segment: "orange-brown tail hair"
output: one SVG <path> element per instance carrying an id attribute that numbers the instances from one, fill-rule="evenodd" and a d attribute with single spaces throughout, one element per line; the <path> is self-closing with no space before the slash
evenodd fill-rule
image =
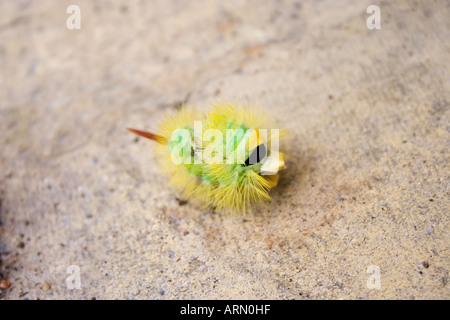
<path id="1" fill-rule="evenodd" d="M 137 129 L 127 128 L 127 130 L 139 136 L 155 141 L 162 144 L 167 144 L 167 138 L 164 137 L 160 135 L 155 134 L 150 132 L 138 130 Z"/>

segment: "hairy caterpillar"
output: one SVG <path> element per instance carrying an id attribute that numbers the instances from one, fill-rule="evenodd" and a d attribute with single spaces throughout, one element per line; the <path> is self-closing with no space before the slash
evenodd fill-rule
<path id="1" fill-rule="evenodd" d="M 170 178 L 170 183 L 187 198 L 217 209 L 223 209 L 236 212 L 245 212 L 252 204 L 271 199 L 268 193 L 270 189 L 277 185 L 279 176 L 277 172 L 285 168 L 283 153 L 279 152 L 278 145 L 279 137 L 286 133 L 277 129 L 269 129 L 267 116 L 251 107 L 240 104 L 236 106 L 230 103 L 218 102 L 201 114 L 194 111 L 185 106 L 181 106 L 176 112 L 169 114 L 161 123 L 156 133 L 127 128 L 133 133 L 157 142 L 157 152 L 162 164 Z"/>

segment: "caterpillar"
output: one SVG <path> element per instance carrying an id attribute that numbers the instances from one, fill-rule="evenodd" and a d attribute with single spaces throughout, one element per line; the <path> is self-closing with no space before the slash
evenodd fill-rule
<path id="1" fill-rule="evenodd" d="M 187 105 L 182 105 L 175 111 L 166 115 L 155 133 L 129 128 L 126 129 L 137 135 L 157 142 L 155 150 L 166 174 L 170 177 L 170 184 L 187 199 L 207 207 L 234 212 L 246 212 L 255 204 L 271 199 L 269 191 L 278 184 L 278 171 L 286 168 L 284 154 L 279 151 L 279 138 L 285 134 L 285 130 L 269 129 L 268 115 L 248 105 L 219 102 L 213 104 L 203 112 L 196 112 Z"/>

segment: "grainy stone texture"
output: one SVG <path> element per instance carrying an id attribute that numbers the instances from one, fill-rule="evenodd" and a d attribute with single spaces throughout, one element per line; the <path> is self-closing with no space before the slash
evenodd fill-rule
<path id="1" fill-rule="evenodd" d="M 367 8 L 373 1 L 107 1 L 0 1 L 0 222 L 0 277 L 11 281 L 10 289 L 0 289 L 1 299 L 181 299 L 449 299 L 449 112 L 450 10 L 448 1 L 381 1 L 381 30 L 366 29 Z M 152 150 L 152 142 L 138 139 L 124 130 L 128 127 L 154 129 L 166 110 L 187 99 L 192 105 L 205 105 L 214 98 L 237 99 L 259 104 L 289 131 L 287 169 L 282 173 L 280 185 L 272 191 L 272 204 L 244 217 L 230 217 L 181 202 L 159 171 Z M 74 3 L 81 7 L 81 30 L 66 29 L 67 6 Z M 65 281 L 70 264 L 81 267 L 81 289 L 68 289 Z M 369 289 L 367 283 L 371 264 L 380 267 L 381 289 Z"/>

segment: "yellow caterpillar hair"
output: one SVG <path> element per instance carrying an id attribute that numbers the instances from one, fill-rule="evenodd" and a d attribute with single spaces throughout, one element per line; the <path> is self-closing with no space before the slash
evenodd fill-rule
<path id="1" fill-rule="evenodd" d="M 127 129 L 138 135 L 158 142 L 156 150 L 167 173 L 170 177 L 170 181 L 185 198 L 191 199 L 210 207 L 237 212 L 244 212 L 250 208 L 251 204 L 271 199 L 269 195 L 269 190 L 277 185 L 279 177 L 277 171 L 285 168 L 283 153 L 278 151 L 278 138 L 285 133 L 277 129 L 269 129 L 267 117 L 264 113 L 258 112 L 253 108 L 242 105 L 236 106 L 230 103 L 219 102 L 203 113 L 197 113 L 183 105 L 178 111 L 168 115 L 159 127 L 158 131 L 154 133 L 133 129 Z"/>

